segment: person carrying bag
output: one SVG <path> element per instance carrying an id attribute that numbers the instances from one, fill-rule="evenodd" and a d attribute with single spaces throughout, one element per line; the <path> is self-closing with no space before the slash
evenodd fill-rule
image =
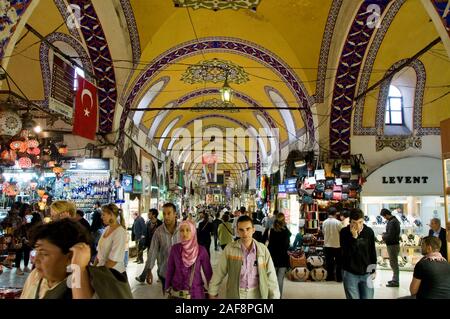
<path id="1" fill-rule="evenodd" d="M 181 242 L 172 246 L 169 257 L 167 268 L 165 287 L 169 299 L 205 299 L 205 285 L 208 285 L 212 275 L 212 269 L 207 251 L 204 247 L 198 244 L 195 225 L 191 222 L 186 220 L 181 223 L 179 232 Z M 204 275 L 202 277 L 202 270 Z"/>

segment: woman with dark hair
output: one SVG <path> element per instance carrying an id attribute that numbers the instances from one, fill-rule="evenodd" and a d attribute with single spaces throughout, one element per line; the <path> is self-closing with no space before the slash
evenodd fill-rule
<path id="1" fill-rule="evenodd" d="M 272 258 L 275 268 L 277 276 L 279 289 L 280 291 L 280 296 L 282 296 L 284 278 L 287 270 L 289 266 L 289 258 L 288 251 L 290 246 L 290 242 L 291 232 L 287 229 L 285 219 L 285 215 L 282 213 L 278 213 L 275 218 L 272 228 L 266 230 L 263 237 L 263 241 L 266 242 L 268 241 L 268 248 Z"/>
<path id="2" fill-rule="evenodd" d="M 43 223 L 40 214 L 36 212 L 35 212 L 30 216 L 32 216 L 30 221 L 29 223 L 24 225 L 23 227 L 22 234 L 23 236 L 22 241 L 23 245 L 22 248 L 24 260 L 24 272 L 29 272 L 31 271 L 28 267 L 30 259 L 30 254 L 33 249 L 30 241 L 34 228 Z"/>
<path id="3" fill-rule="evenodd" d="M 26 281 L 22 292 L 21 299 L 80 299 L 103 298 L 133 298 L 127 281 L 111 270 L 104 267 L 100 269 L 88 266 L 90 258 L 90 244 L 91 238 L 89 234 L 80 224 L 69 219 L 63 219 L 51 223 L 39 225 L 33 230 L 31 244 L 36 249 L 35 268 L 30 274 Z M 71 266 L 73 275 L 69 277 L 68 266 Z"/>

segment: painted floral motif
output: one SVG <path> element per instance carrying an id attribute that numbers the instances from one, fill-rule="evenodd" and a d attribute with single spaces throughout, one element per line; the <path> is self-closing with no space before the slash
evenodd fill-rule
<path id="1" fill-rule="evenodd" d="M 250 9 L 256 11 L 257 6 L 260 4 L 261 0 L 173 0 L 175 7 L 190 7 L 194 9 L 201 9 L 199 8 L 210 9 L 216 11 L 226 9 L 232 9 L 236 10 L 241 9 Z"/>
<path id="2" fill-rule="evenodd" d="M 239 109 L 236 109 L 236 105 L 232 103 L 228 103 L 224 102 L 221 100 L 215 98 L 213 99 L 207 100 L 196 103 L 193 107 L 198 109 L 192 110 L 195 112 L 199 112 L 212 111 L 210 110 L 225 112 L 234 113 L 239 112 Z"/>
<path id="3" fill-rule="evenodd" d="M 189 84 L 209 82 L 216 83 L 224 82 L 226 78 L 229 83 L 233 83 L 240 84 L 249 81 L 248 75 L 243 68 L 229 61 L 220 60 L 216 58 L 204 61 L 188 67 L 184 74 L 182 76 L 181 80 Z"/>
<path id="4" fill-rule="evenodd" d="M 7 45 L 11 37 L 14 32 L 19 21 L 21 17 L 24 13 L 31 2 L 31 0 L 0 0 L 0 59 L 4 56 Z"/>

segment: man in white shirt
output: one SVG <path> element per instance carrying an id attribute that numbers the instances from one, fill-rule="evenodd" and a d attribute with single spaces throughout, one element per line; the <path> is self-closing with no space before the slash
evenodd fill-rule
<path id="1" fill-rule="evenodd" d="M 324 221 L 322 229 L 324 236 L 324 250 L 326 259 L 327 271 L 327 281 L 335 280 L 338 282 L 342 282 L 342 260 L 341 256 L 340 235 L 340 231 L 343 227 L 342 223 L 338 220 L 336 218 L 337 211 L 335 207 L 330 207 L 328 210 L 328 219 Z"/>

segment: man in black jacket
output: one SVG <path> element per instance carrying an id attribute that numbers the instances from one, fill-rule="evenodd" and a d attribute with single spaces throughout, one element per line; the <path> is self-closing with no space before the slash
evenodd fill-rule
<path id="1" fill-rule="evenodd" d="M 400 247 L 399 243 L 400 239 L 400 223 L 396 217 L 392 215 L 391 211 L 387 209 L 383 208 L 380 213 L 381 216 L 387 220 L 386 231 L 382 236 L 383 241 L 386 243 L 389 260 L 391 268 L 393 271 L 393 276 L 392 280 L 388 282 L 387 287 L 399 287 L 399 273 L 398 256 L 400 251 Z"/>
<path id="2" fill-rule="evenodd" d="M 133 215 L 134 221 L 132 228 L 132 241 L 136 241 L 137 253 L 137 258 L 136 263 L 141 264 L 144 262 L 143 257 L 143 253 L 146 247 L 145 243 L 146 239 L 146 228 L 145 221 L 141 215 L 137 212 L 136 211 Z"/>
<path id="3" fill-rule="evenodd" d="M 436 218 L 432 218 L 434 219 L 431 219 L 430 224 L 429 236 L 433 236 L 439 238 L 441 242 L 441 245 L 440 252 L 443 257 L 448 260 L 447 249 L 447 238 L 446 240 L 447 234 L 446 229 L 442 228 L 440 219 Z"/>
<path id="4" fill-rule="evenodd" d="M 375 236 L 373 230 L 364 224 L 364 213 L 359 209 L 355 208 L 350 211 L 350 224 L 341 230 L 340 235 L 340 242 L 342 251 L 343 273 L 343 278 L 344 288 L 347 299 L 373 299 L 374 293 L 373 281 L 376 275 L 376 268 L 377 258 L 375 246 Z"/>

